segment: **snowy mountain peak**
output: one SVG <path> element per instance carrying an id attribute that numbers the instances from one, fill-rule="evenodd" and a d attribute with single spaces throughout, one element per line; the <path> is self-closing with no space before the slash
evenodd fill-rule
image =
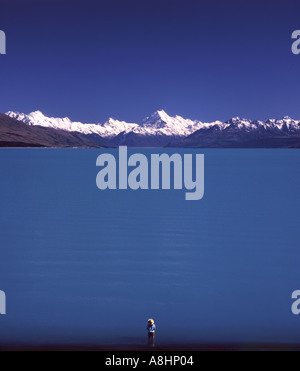
<path id="1" fill-rule="evenodd" d="M 29 115 L 36 116 L 41 116 L 45 117 L 43 113 L 40 111 L 38 110 L 33 112 Z"/>
<path id="2" fill-rule="evenodd" d="M 169 117 L 169 115 L 163 110 L 158 110 L 154 112 L 153 115 L 155 114 L 162 118 L 165 117 Z"/>
<path id="3" fill-rule="evenodd" d="M 243 118 L 241 118 L 237 116 L 238 117 L 234 117 L 227 121 L 226 122 L 230 124 L 235 124 L 246 123 L 250 123 L 251 121 L 247 119 Z"/>
<path id="4" fill-rule="evenodd" d="M 166 123 L 172 118 L 163 110 L 158 110 L 153 113 L 148 117 L 143 120 L 142 124 L 154 124 L 158 122 L 159 121 L 163 121 Z"/>

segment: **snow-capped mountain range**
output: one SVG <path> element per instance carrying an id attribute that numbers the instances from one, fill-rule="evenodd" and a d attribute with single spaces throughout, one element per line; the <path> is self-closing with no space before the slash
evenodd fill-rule
<path id="1" fill-rule="evenodd" d="M 107 122 L 103 123 L 92 124 L 77 122 L 73 122 L 68 118 L 55 118 L 45 116 L 42 112 L 38 111 L 28 114 L 14 112 L 10 111 L 6 113 L 9 116 L 30 125 L 35 125 L 54 128 L 67 131 L 78 132 L 84 134 L 97 134 L 104 138 L 111 138 L 123 133 L 132 133 L 146 135 L 160 135 L 185 137 L 202 128 L 209 127 L 213 125 L 218 125 L 222 126 L 222 122 L 208 123 L 203 123 L 199 121 L 193 121 L 189 119 L 185 119 L 179 116 L 174 117 L 170 117 L 164 110 L 154 112 L 151 116 L 150 116 L 143 120 L 142 124 L 132 123 L 128 123 L 110 118 Z"/>
<path id="2" fill-rule="evenodd" d="M 237 117 L 225 122 L 218 121 L 207 123 L 195 120 L 185 119 L 179 116 L 171 117 L 165 111 L 161 110 L 155 112 L 140 123 L 129 123 L 110 118 L 107 122 L 94 124 L 90 123 L 73 122 L 68 118 L 55 118 L 45 116 L 42 112 L 38 111 L 27 114 L 9 111 L 5 114 L 30 126 L 39 126 L 88 135 L 98 136 L 107 140 L 107 143 L 114 145 L 149 146 L 163 146 L 167 145 L 190 146 L 225 146 L 226 142 L 229 146 L 249 141 L 283 137 L 289 137 L 300 136 L 300 121 L 285 117 L 282 119 L 270 119 L 266 121 L 253 121 Z"/>

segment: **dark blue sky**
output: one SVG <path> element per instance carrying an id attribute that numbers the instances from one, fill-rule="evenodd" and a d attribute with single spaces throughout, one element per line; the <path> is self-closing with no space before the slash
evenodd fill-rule
<path id="1" fill-rule="evenodd" d="M 104 1 L 48 0 L 0 0 L 0 28 L 7 34 L 7 56 L 0 55 L 0 111 L 14 110 L 27 113 L 38 109 L 51 116 L 68 116 L 72 119 L 88 122 L 101 122 L 111 117 L 138 122 L 157 109 L 165 109 L 168 113 L 205 121 L 224 120 L 236 115 L 253 119 L 263 119 L 288 115 L 300 119 L 299 89 L 300 69 L 300 57 L 291 53 L 292 31 L 300 28 L 300 0 L 253 0 L 249 1 L 201 0 L 111 0 Z"/>

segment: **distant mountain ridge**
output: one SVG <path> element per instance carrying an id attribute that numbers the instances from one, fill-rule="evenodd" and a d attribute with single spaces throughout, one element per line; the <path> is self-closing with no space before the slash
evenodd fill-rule
<path id="1" fill-rule="evenodd" d="M 271 119 L 264 121 L 253 121 L 236 117 L 225 122 L 217 121 L 207 123 L 197 120 L 185 119 L 179 116 L 171 117 L 165 111 L 161 110 L 155 112 L 140 123 L 129 123 L 111 118 L 104 123 L 89 123 L 73 122 L 68 118 L 55 118 L 45 116 L 42 112 L 38 111 L 27 114 L 9 111 L 7 115 L 30 126 L 38 126 L 88 136 L 93 139 L 93 143 L 97 143 L 98 140 L 110 146 L 126 145 L 134 147 L 140 146 L 145 147 L 153 146 L 158 147 L 168 146 L 183 147 L 300 147 L 300 120 L 295 120 L 287 116 L 281 119 Z"/>
<path id="2" fill-rule="evenodd" d="M 0 113 L 0 147 L 38 147 L 61 148 L 72 148 L 77 147 L 81 148 L 100 147 L 106 147 L 106 142 L 99 137 L 95 138 L 91 135 L 85 135 L 75 132 L 67 132 L 62 130 L 39 126 L 30 126 L 21 121 Z"/>

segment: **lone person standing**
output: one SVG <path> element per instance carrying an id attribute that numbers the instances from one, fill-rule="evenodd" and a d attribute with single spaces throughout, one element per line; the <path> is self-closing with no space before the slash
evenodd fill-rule
<path id="1" fill-rule="evenodd" d="M 147 328 L 148 334 L 148 344 L 154 346 L 154 342 L 155 336 L 156 326 L 153 319 L 148 319 L 148 324 Z"/>

